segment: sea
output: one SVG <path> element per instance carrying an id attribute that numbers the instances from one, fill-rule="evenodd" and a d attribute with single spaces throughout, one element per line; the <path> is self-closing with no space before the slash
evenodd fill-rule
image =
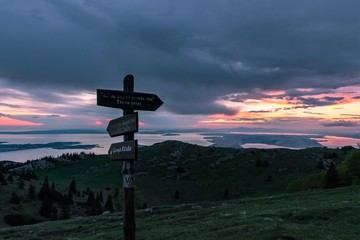
<path id="1" fill-rule="evenodd" d="M 1 144 L 44 144 L 52 142 L 79 142 L 82 144 L 94 144 L 98 146 L 89 150 L 77 149 L 62 149 L 60 150 L 48 148 L 42 148 L 4 152 L 0 152 L 0 161 L 5 160 L 17 162 L 25 162 L 28 160 L 35 160 L 47 156 L 57 157 L 64 153 L 78 153 L 82 152 L 100 154 L 107 154 L 109 148 L 112 143 L 121 142 L 123 141 L 123 137 L 110 138 L 108 134 L 18 134 L 0 134 L 0 142 L 4 142 Z M 148 146 L 150 145 L 168 140 L 176 140 L 198 145 L 203 146 L 209 146 L 213 143 L 206 139 L 207 135 L 203 135 L 199 133 L 160 134 L 147 134 L 138 133 L 134 135 L 140 145 Z M 320 138 L 313 138 L 326 147 L 333 148 L 349 145 L 356 147 L 360 141 L 359 139 L 333 136 L 324 136 Z M 247 143 L 240 146 L 247 148 L 262 148 L 266 149 L 271 148 L 285 148 L 282 146 L 254 143 L 255 144 Z"/>

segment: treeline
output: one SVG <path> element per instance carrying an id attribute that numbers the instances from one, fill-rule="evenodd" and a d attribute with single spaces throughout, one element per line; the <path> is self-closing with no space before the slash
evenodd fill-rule
<path id="1" fill-rule="evenodd" d="M 347 156 L 343 162 L 336 166 L 334 162 L 330 162 L 326 169 L 322 164 L 318 164 L 318 168 L 320 168 L 320 171 L 292 182 L 287 186 L 287 192 L 292 192 L 303 191 L 311 189 L 328 188 L 333 188 L 345 186 L 356 185 L 360 185 L 360 150 L 348 146 L 341 150 L 346 151 Z"/>
<path id="2" fill-rule="evenodd" d="M 18 205 L 22 203 L 22 201 L 29 203 L 29 201 L 41 201 L 40 207 L 38 210 L 39 215 L 49 220 L 68 219 L 72 216 L 72 209 L 80 209 L 86 215 L 99 215 L 106 211 L 110 212 L 114 212 L 113 202 L 113 198 L 119 198 L 119 190 L 116 188 L 114 195 L 109 194 L 104 200 L 103 191 L 94 192 L 89 187 L 84 191 L 78 191 L 76 182 L 73 178 L 68 187 L 66 192 L 57 191 L 56 184 L 53 180 L 50 185 L 48 177 L 46 177 L 42 184 L 40 189 L 36 192 L 36 187 L 30 183 L 28 186 L 26 195 L 20 196 L 17 192 L 13 191 L 8 202 L 14 205 Z M 4 218 L 5 223 L 12 226 L 16 226 L 36 223 L 41 221 L 34 216 L 30 216 L 25 214 L 7 214 Z M 24 187 L 19 187 L 19 189 L 24 189 Z M 78 201 L 73 201 L 75 197 Z M 20 179 L 21 174 L 18 178 Z M 5 176 L 1 174 L 0 176 Z"/>

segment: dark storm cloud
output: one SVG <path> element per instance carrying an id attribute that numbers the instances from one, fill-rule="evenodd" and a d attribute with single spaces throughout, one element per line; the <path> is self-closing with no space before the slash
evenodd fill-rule
<path id="1" fill-rule="evenodd" d="M 227 94 L 251 91 L 256 88 L 264 90 L 284 90 L 302 87 L 328 89 L 359 83 L 360 51 L 358 30 L 360 26 L 359 8 L 360 2 L 356 0 L 340 2 L 336 0 L 282 1 L 180 1 L 176 2 L 160 1 L 77 1 L 73 0 L 53 1 L 27 1 L 23 2 L 0 0 L 0 26 L 1 32 L 0 77 L 8 79 L 10 83 L 24 89 L 54 89 L 62 92 L 81 90 L 93 91 L 97 88 L 122 89 L 121 79 L 129 72 L 135 75 L 135 90 L 156 92 L 164 100 L 167 111 L 184 114 L 234 113 L 233 111 L 216 104 L 216 100 Z M 38 98 L 50 101 L 57 101 L 52 95 L 39 90 Z"/>
<path id="2" fill-rule="evenodd" d="M 302 104 L 307 107 L 311 107 L 324 106 L 333 105 L 340 102 L 340 101 L 344 99 L 344 97 L 330 97 L 326 96 L 328 97 L 319 98 L 307 97 L 308 98 L 302 97 L 294 98 L 297 100 Z"/>
<path id="3" fill-rule="evenodd" d="M 356 122 L 347 121 L 343 120 L 338 120 L 340 121 L 329 122 L 321 124 L 326 127 L 354 127 L 358 125 Z"/>
<path id="4" fill-rule="evenodd" d="M 288 97 L 292 98 L 304 96 L 309 96 L 321 94 L 328 94 L 334 92 L 333 90 L 329 89 L 313 89 L 306 91 L 302 91 L 298 89 L 289 89 L 284 92 L 286 93 L 281 96 L 284 97 Z"/>

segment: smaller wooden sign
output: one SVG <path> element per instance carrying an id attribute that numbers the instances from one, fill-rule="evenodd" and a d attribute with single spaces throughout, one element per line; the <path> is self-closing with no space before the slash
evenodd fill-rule
<path id="1" fill-rule="evenodd" d="M 137 113 L 130 114 L 110 121 L 107 128 L 107 131 L 111 137 L 114 137 L 122 135 L 128 133 L 138 132 L 138 113 L 136 112 Z"/>
<path id="2" fill-rule="evenodd" d="M 138 145 L 137 140 L 133 140 L 133 141 L 114 143 L 110 146 L 108 153 L 111 160 L 124 161 L 133 161 L 137 160 L 137 155 Z"/>

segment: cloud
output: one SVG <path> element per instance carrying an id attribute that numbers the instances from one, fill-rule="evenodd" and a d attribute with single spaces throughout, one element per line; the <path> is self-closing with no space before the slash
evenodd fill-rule
<path id="1" fill-rule="evenodd" d="M 297 100 L 307 108 L 310 107 L 324 106 L 333 105 L 341 101 L 342 100 L 344 100 L 344 97 L 327 97 L 329 96 L 321 98 L 307 97 L 309 98 L 302 97 L 294 98 Z"/>
<path id="2" fill-rule="evenodd" d="M 322 125 L 326 127 L 354 127 L 359 125 L 356 122 L 341 120 L 338 121 L 328 122 L 323 123 Z"/>
<path id="3" fill-rule="evenodd" d="M 170 2 L 162 0 L 157 2 L 141 1 L 132 2 L 111 0 L 106 2 L 73 0 L 47 1 L 18 2 L 14 1 L 3 1 L 0 11 L 1 46 L 0 65 L 0 77 L 8 80 L 9 86 L 28 91 L 36 92 L 36 99 L 57 102 L 49 90 L 60 92 L 93 91 L 97 88 L 122 89 L 122 77 L 129 73 L 135 74 L 135 90 L 146 92 L 155 92 L 164 100 L 167 111 L 182 114 L 206 114 L 217 113 L 232 114 L 232 110 L 217 104 L 216 100 L 228 94 L 239 92 L 250 92 L 255 89 L 268 90 L 307 88 L 333 89 L 341 86 L 359 83 L 360 69 L 358 30 L 360 26 L 358 10 L 360 5 L 358 0 L 349 0 L 344 3 L 335 0 L 321 1 L 214 1 Z M 315 105 L 321 103 L 307 99 Z"/>

